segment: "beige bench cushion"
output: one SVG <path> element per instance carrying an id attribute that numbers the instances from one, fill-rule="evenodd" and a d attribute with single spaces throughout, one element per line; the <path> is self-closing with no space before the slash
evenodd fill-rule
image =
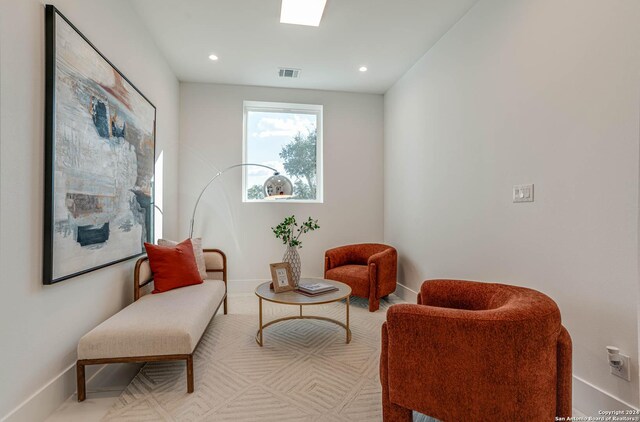
<path id="1" fill-rule="evenodd" d="M 81 338 L 78 347 L 78 359 L 92 359 L 179 354 L 188 354 L 192 353 L 214 313 L 224 298 L 225 286 L 223 282 L 218 280 L 206 280 L 201 284 L 175 289 L 164 293 L 146 295 L 105 321 Z"/>

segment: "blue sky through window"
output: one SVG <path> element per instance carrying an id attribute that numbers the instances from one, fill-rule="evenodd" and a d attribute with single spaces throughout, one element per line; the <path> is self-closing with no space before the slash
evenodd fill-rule
<path id="1" fill-rule="evenodd" d="M 313 114 L 278 112 L 247 111 L 247 129 L 246 162 L 268 165 L 277 169 L 286 176 L 279 154 L 283 146 L 289 143 L 298 132 L 306 135 L 315 129 L 317 124 L 317 116 Z M 257 167 L 247 167 L 246 189 L 256 185 L 262 185 L 266 179 L 273 174 L 268 169 Z M 296 179 L 290 178 L 294 184 Z"/>

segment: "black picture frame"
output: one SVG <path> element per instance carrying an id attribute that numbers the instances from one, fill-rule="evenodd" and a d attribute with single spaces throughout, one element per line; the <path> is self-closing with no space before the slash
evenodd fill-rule
<path id="1" fill-rule="evenodd" d="M 54 238 L 55 223 L 54 218 L 56 151 L 56 57 L 56 17 L 59 17 L 75 31 L 86 44 L 115 72 L 145 101 L 153 108 L 152 140 L 153 138 L 152 169 L 149 202 L 145 216 L 145 232 L 146 242 L 152 242 L 154 237 L 155 167 L 156 151 L 156 122 L 157 110 L 154 104 L 108 59 L 53 5 L 45 5 L 45 81 L 44 134 L 44 184 L 43 267 L 42 280 L 44 285 L 49 285 L 145 255 L 143 244 L 140 252 L 59 276 L 54 276 L 54 255 L 55 251 Z"/>

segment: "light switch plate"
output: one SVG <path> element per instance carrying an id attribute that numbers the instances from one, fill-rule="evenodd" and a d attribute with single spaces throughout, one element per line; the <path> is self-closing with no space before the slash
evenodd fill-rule
<path id="1" fill-rule="evenodd" d="M 522 185 L 513 185 L 513 203 L 526 202 L 534 202 L 534 184 L 524 184 Z"/>

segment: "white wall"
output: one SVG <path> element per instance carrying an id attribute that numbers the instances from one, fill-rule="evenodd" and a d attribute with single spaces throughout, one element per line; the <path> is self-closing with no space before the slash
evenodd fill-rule
<path id="1" fill-rule="evenodd" d="M 228 255 L 230 280 L 270 279 L 269 263 L 280 262 L 285 248 L 273 235 L 270 228 L 278 224 L 285 216 L 295 214 L 301 221 L 309 216 L 319 219 L 320 230 L 306 234 L 301 251 L 302 276 L 321 276 L 323 272 L 324 250 L 341 244 L 382 240 L 383 176 L 381 171 L 383 163 L 383 97 L 378 95 L 207 84 L 180 83 L 180 238 L 186 237 L 193 205 L 201 188 L 219 170 L 242 161 L 243 100 L 320 104 L 324 106 L 324 204 L 280 203 L 242 203 L 241 187 L 242 169 L 236 169 L 226 173 L 209 188 L 199 206 L 194 236 L 203 236 L 204 245 L 223 249 Z M 236 287 L 231 282 L 230 291 Z"/>
<path id="2" fill-rule="evenodd" d="M 53 394 L 58 397 L 75 390 L 75 386 L 54 382 L 75 360 L 77 340 L 92 328 L 132 301 L 132 271 L 134 262 L 130 261 L 46 287 L 41 284 L 44 138 L 43 134 L 44 86 L 44 3 L 37 0 L 0 1 L 0 285 L 0 419 L 51 380 L 65 390 Z M 165 233 L 176 233 L 178 109 L 178 82 L 143 28 L 128 2 L 120 0 L 108 1 L 60 0 L 48 2 L 56 5 L 157 107 L 157 154 L 164 150 L 165 203 L 173 204 L 164 209 Z"/>
<path id="3" fill-rule="evenodd" d="M 385 241 L 399 248 L 401 282 L 416 290 L 424 279 L 446 277 L 503 282 L 539 289 L 556 300 L 573 341 L 574 374 L 626 402 L 638 405 L 638 205 L 640 86 L 640 3 L 636 0 L 482 0 L 385 94 Z M 608 374 L 605 345 L 615 344 L 632 357 L 633 382 L 629 383 Z M 535 203 L 513 204 L 511 198 L 512 184 L 535 183 Z"/>

